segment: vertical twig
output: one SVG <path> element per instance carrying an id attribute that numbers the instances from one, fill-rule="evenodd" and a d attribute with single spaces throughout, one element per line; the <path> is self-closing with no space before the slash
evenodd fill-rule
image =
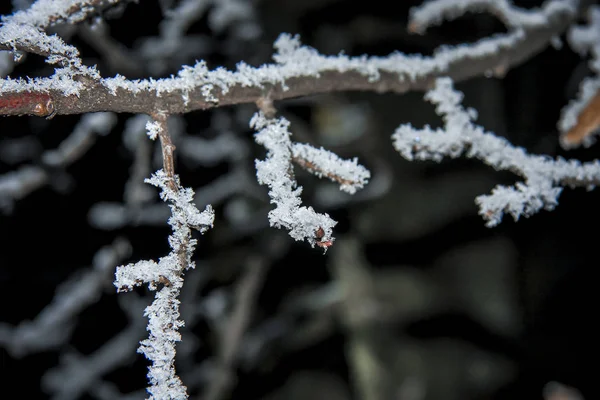
<path id="1" fill-rule="evenodd" d="M 210 206 L 201 214 L 193 203 L 193 190 L 180 187 L 179 180 L 174 171 L 173 147 L 167 128 L 167 115 L 156 113 L 154 122 L 146 124 L 150 137 L 154 139 L 158 136 L 161 142 L 164 168 L 158 171 L 150 178 L 145 181 L 162 189 L 161 198 L 170 205 L 171 217 L 168 221 L 173 231 L 168 240 L 172 250 L 168 256 L 160 258 L 158 263 L 152 260 L 145 260 L 117 268 L 115 283 L 120 292 L 129 290 L 146 282 L 151 290 L 158 290 L 153 303 L 145 309 L 145 314 L 149 320 L 148 325 L 149 337 L 141 342 L 138 351 L 144 354 L 152 362 L 148 375 L 150 385 L 147 390 L 151 394 L 150 398 L 155 400 L 188 399 L 187 389 L 175 372 L 175 344 L 182 339 L 178 330 L 184 323 L 180 318 L 178 297 L 183 284 L 183 274 L 186 269 L 193 268 L 194 264 L 191 258 L 197 241 L 191 237 L 191 229 L 195 228 L 202 232 L 212 226 L 214 219 L 214 212 Z"/>
<path id="2" fill-rule="evenodd" d="M 168 184 L 171 190 L 178 194 L 179 189 L 175 175 L 174 156 L 175 145 L 173 144 L 168 130 L 168 123 L 167 125 L 168 116 L 166 113 L 158 112 L 151 115 L 154 120 L 159 126 L 158 136 L 160 140 L 163 159 L 163 168 L 166 174 L 169 179 Z M 182 246 L 180 247 L 177 255 L 179 260 L 180 267 L 180 271 L 184 271 L 188 266 L 186 250 L 188 247 L 190 238 L 188 234 L 183 240 Z"/>
<path id="3" fill-rule="evenodd" d="M 167 122 L 168 116 L 167 114 L 160 112 L 156 113 L 152 113 L 151 116 L 155 122 L 159 124 L 160 128 L 158 134 L 160 140 L 163 159 L 163 169 L 171 181 L 171 189 L 175 191 L 179 191 L 175 183 L 174 151 L 176 147 L 173 144 L 170 136 L 168 132 Z"/>

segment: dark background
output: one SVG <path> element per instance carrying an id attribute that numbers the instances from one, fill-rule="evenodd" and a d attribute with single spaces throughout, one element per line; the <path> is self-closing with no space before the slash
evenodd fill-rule
<path id="1" fill-rule="evenodd" d="M 486 229 L 472 199 L 490 191 L 495 184 L 513 184 L 519 178 L 494 171 L 474 160 L 408 163 L 392 150 L 390 136 L 397 125 L 410 122 L 415 126 L 441 123 L 419 93 L 405 94 L 337 93 L 275 104 L 304 140 L 330 148 L 345 157 L 358 157 L 374 174 L 388 172 L 392 178 L 388 189 L 365 200 L 346 200 L 335 206 L 319 204 L 317 178 L 298 173 L 305 203 L 338 219 L 335 235 L 341 242 L 349 237 L 356 241 L 370 277 L 416 274 L 435 285 L 445 299 L 443 307 L 434 306 L 389 319 L 365 333 L 367 342 L 381 344 L 374 352 L 397 353 L 397 359 L 380 361 L 398 382 L 413 375 L 400 372 L 410 367 L 402 354 L 419 354 L 422 374 L 427 377 L 428 399 L 539 399 L 545 384 L 553 380 L 578 388 L 587 399 L 597 398 L 596 370 L 599 337 L 592 311 L 597 301 L 597 236 L 599 192 L 565 188 L 556 210 L 514 222 L 507 216 L 499 227 Z M 215 229 L 200 238 L 196 258 L 203 281 L 198 290 L 197 301 L 220 291 L 230 296 L 249 256 L 266 252 L 283 238 L 283 253 L 270 260 L 248 328 L 256 337 L 271 320 L 281 318 L 283 329 L 258 356 L 239 356 L 230 393 L 231 398 L 290 397 L 290 391 L 303 398 L 336 391 L 358 398 L 348 350 L 354 337 L 338 312 L 331 312 L 332 324 L 324 334 L 295 347 L 287 343 L 290 334 L 312 318 L 314 312 L 291 312 L 282 306 L 299 296 L 340 279 L 334 268 L 335 246 L 326 255 L 267 226 L 268 197 L 248 200 L 254 216 L 264 209 L 264 220 L 240 227 L 227 218 L 227 205 L 245 196 L 234 196 L 216 205 Z M 13 325 L 35 318 L 52 299 L 59 284 L 78 271 L 89 267 L 96 251 L 121 235 L 131 242 L 132 254 L 126 262 L 168 254 L 168 227 L 128 224 L 113 231 L 90 225 L 89 212 L 98 202 L 121 202 L 132 159 L 121 138 L 128 115 L 121 115 L 111 134 L 99 138 L 86 155 L 65 169 L 49 171 L 56 180 L 17 202 L 0 216 L 0 321 Z M 269 61 L 273 42 L 280 32 L 300 33 L 302 42 L 326 53 L 385 55 L 395 51 L 430 54 L 438 45 L 470 42 L 505 30 L 498 20 L 486 15 L 469 15 L 430 30 L 424 37 L 405 34 L 408 9 L 420 2 L 310 0 L 306 1 L 256 1 L 256 21 L 261 30 L 257 38 L 242 40 L 230 27 L 216 34 L 209 26 L 210 11 L 187 31 L 207 40 L 206 52 L 194 58 L 206 59 L 211 68 L 222 65 L 232 68 L 240 59 L 254 65 Z M 531 152 L 589 161 L 598 156 L 597 146 L 566 152 L 559 147 L 556 125 L 562 107 L 576 94 L 578 81 L 590 73 L 584 61 L 565 45 L 560 49 L 549 48 L 499 79 L 481 77 L 456 85 L 465 92 L 465 104 L 479 110 L 479 124 Z M 19 379 L 19 398 L 47 398 L 40 385 L 42 375 L 59 364 L 62 354 L 75 351 L 85 358 L 128 324 L 109 284 L 99 300 L 79 314 L 70 341 L 54 349 L 19 358 L 0 347 L 1 377 L 6 386 Z M 21 164 L 38 164 L 42 149 L 52 149 L 69 135 L 79 116 L 58 116 L 50 121 L 32 117 L 2 117 L 0 142 L 30 135 L 39 150 Z M 143 37 L 156 36 L 162 15 L 159 3 L 149 0 L 105 13 L 112 37 L 134 51 Z M 183 331 L 183 338 L 196 337 L 201 343 L 188 361 L 195 366 L 217 354 L 219 335 L 208 318 L 199 318 Z M 231 130 L 247 144 L 249 154 L 242 162 L 253 175 L 253 159 L 265 156 L 240 115 L 251 116 L 252 106 L 226 107 L 218 111 L 232 121 Z M 230 161 L 202 167 L 182 159 L 177 165 L 184 186 L 201 187 L 234 170 Z M 125 393 L 145 387 L 145 360 L 134 354 L 125 365 L 103 376 Z M 120 72 L 132 79 L 151 76 L 143 66 L 133 75 L 113 67 L 75 30 L 68 41 L 78 46 L 87 64 L 96 64 L 105 77 Z M 355 137 L 331 138 L 340 130 L 339 112 L 360 104 L 367 127 Z M 218 136 L 212 110 L 186 116 L 186 133 L 210 139 Z M 10 76 L 40 76 L 51 71 L 32 55 Z M 488 314 L 476 304 L 486 300 L 485 289 L 490 288 L 503 317 Z M 490 371 L 479 387 L 471 350 L 463 352 L 464 345 L 474 350 Z M 463 269 L 460 253 L 474 247 L 481 269 Z M 0 160 L 0 173 L 7 173 L 19 166 Z M 462 380 L 450 379 L 457 370 L 472 371 Z M 176 64 L 161 73 L 164 77 L 177 72 Z M 8 1 L 0 6 L 1 14 L 11 13 Z M 204 385 L 190 390 L 197 399 Z M 540 2 L 515 2 L 528 8 Z M 402 285 L 397 298 L 384 300 L 402 302 Z M 141 290 L 130 296 L 152 296 Z M 472 290 L 484 297 L 464 295 Z"/>

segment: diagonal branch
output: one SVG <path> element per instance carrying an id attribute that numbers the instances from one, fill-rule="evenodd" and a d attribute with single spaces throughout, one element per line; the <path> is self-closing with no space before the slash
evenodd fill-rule
<path id="1" fill-rule="evenodd" d="M 292 155 L 292 161 L 309 172 L 319 177 L 326 177 L 332 181 L 340 184 L 340 190 L 344 191 L 350 194 L 355 194 L 358 189 L 362 189 L 371 177 L 370 172 L 364 167 L 358 163 L 358 159 L 348 160 L 343 160 L 335 154 L 323 148 L 317 149 L 307 144 L 293 143 L 291 147 Z"/>
<path id="2" fill-rule="evenodd" d="M 543 9 L 547 25 L 526 25 L 516 28 L 507 34 L 481 40 L 472 44 L 453 47 L 442 47 L 431 57 L 394 53 L 386 57 L 371 57 L 325 56 L 310 47 L 302 46 L 297 37 L 282 35 L 275 44 L 277 51 L 274 56 L 275 63 L 254 67 L 240 62 L 234 72 L 219 68 L 210 72 L 203 61 L 192 67 L 184 67 L 176 77 L 154 80 L 129 80 L 122 76 L 101 79 L 95 70 L 82 70 L 78 72 L 84 77 L 76 79 L 72 76 L 54 76 L 31 81 L 7 79 L 0 81 L 0 94 L 8 96 L 24 92 L 52 94 L 57 114 L 77 114 L 95 111 L 108 111 L 151 114 L 153 110 L 160 109 L 170 115 L 228 105 L 255 102 L 267 93 L 272 101 L 314 94 L 341 91 L 369 91 L 402 93 L 412 90 L 427 90 L 438 76 L 449 76 L 458 81 L 481 75 L 489 71 L 503 71 L 521 63 L 539 52 L 566 29 L 575 17 L 575 9 L 556 6 Z M 0 109 L 0 114 L 16 114 L 6 109 Z M 0 37 L 0 44 L 11 45 Z M 65 84 L 71 78 L 72 85 Z"/>

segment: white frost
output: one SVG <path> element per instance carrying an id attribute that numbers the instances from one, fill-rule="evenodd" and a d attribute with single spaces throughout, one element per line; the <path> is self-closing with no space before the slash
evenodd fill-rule
<path id="1" fill-rule="evenodd" d="M 251 120 L 250 126 L 258 131 L 255 137 L 256 142 L 264 146 L 267 150 L 267 158 L 263 160 L 255 160 L 259 184 L 268 185 L 270 189 L 269 196 L 277 207 L 269 212 L 270 225 L 275 227 L 288 229 L 290 236 L 296 240 L 307 240 L 313 247 L 317 241 L 317 233 L 320 229 L 324 232 L 320 241 L 332 241 L 332 228 L 338 223 L 325 214 L 321 214 L 314 211 L 312 207 L 301 206 L 300 194 L 302 190 L 291 176 L 292 156 L 290 134 L 288 130 L 289 122 L 285 118 L 267 119 L 262 112 L 257 112 Z"/>
<path id="2" fill-rule="evenodd" d="M 142 341 L 138 351 L 152 361 L 148 375 L 151 384 L 148 389 L 151 400 L 188 399 L 186 388 L 176 374 L 174 366 L 175 354 L 175 343 L 182 339 L 178 330 L 184 323 L 180 318 L 178 297 L 183 284 L 183 270 L 195 267 L 191 257 L 196 245 L 196 240 L 191 237 L 191 228 L 197 229 L 202 233 L 214 224 L 214 213 L 210 205 L 201 213 L 193 203 L 193 190 L 180 187 L 178 178 L 172 179 L 163 171 L 159 169 L 147 182 L 161 189 L 161 197 L 171 207 L 171 216 L 168 221 L 174 231 L 168 239 L 172 250 L 167 256 L 160 258 L 158 262 L 151 260 L 145 260 L 117 268 L 114 284 L 121 291 L 130 290 L 135 286 L 147 284 L 151 290 L 158 290 L 152 304 L 146 308 L 145 313 L 149 320 L 148 324 L 149 338 Z"/>
<path id="3" fill-rule="evenodd" d="M 490 195 L 479 196 L 476 201 L 480 209 L 479 213 L 487 220 L 487 227 L 499 224 L 505 211 L 516 220 L 521 216 L 530 216 L 541 209 L 552 210 L 557 204 L 563 186 L 567 185 L 592 187 L 594 183 L 600 181 L 600 162 L 596 161 L 582 164 L 578 161 L 559 158 L 553 159 L 547 156 L 530 155 L 522 148 L 513 146 L 505 139 L 488 132 L 473 123 L 477 113 L 470 109 L 464 109 L 461 105 L 463 94 L 454 90 L 451 78 L 438 78 L 434 89 L 428 92 L 425 98 L 436 105 L 436 112 L 444 118 L 444 128 L 433 129 L 426 125 L 423 129 L 415 129 L 409 124 L 400 125 L 392 136 L 395 149 L 408 160 L 416 159 L 441 161 L 445 155 L 454 158 L 464 155 L 469 158 L 477 158 L 498 170 L 508 170 L 525 178 L 525 182 L 520 182 L 511 187 L 497 186 Z"/>
<path id="4" fill-rule="evenodd" d="M 292 154 L 295 159 L 302 159 L 311 166 L 305 168 L 312 173 L 319 177 L 326 177 L 335 182 L 340 182 L 340 190 L 351 194 L 355 194 L 357 190 L 361 189 L 367 184 L 370 177 L 370 172 L 364 167 L 358 163 L 358 159 L 346 160 L 342 159 L 335 154 L 323 148 L 318 149 L 306 144 L 293 143 L 292 148 Z"/>

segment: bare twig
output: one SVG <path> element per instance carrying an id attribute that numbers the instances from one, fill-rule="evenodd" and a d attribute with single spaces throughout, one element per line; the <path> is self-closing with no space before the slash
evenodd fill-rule
<path id="1" fill-rule="evenodd" d="M 568 148 L 574 147 L 591 140 L 590 135 L 597 131 L 600 124 L 600 91 L 593 96 L 589 102 L 578 115 L 576 124 L 564 134 L 560 138 L 563 147 Z"/>
<path id="2" fill-rule="evenodd" d="M 174 158 L 174 153 L 175 147 L 168 132 L 167 123 L 167 115 L 160 113 L 153 113 L 152 117 L 156 123 L 160 125 L 158 132 L 158 136 L 160 140 L 163 158 L 163 167 L 165 172 L 170 179 L 174 181 L 175 177 Z M 172 189 L 176 191 L 178 190 L 174 185 Z"/>

